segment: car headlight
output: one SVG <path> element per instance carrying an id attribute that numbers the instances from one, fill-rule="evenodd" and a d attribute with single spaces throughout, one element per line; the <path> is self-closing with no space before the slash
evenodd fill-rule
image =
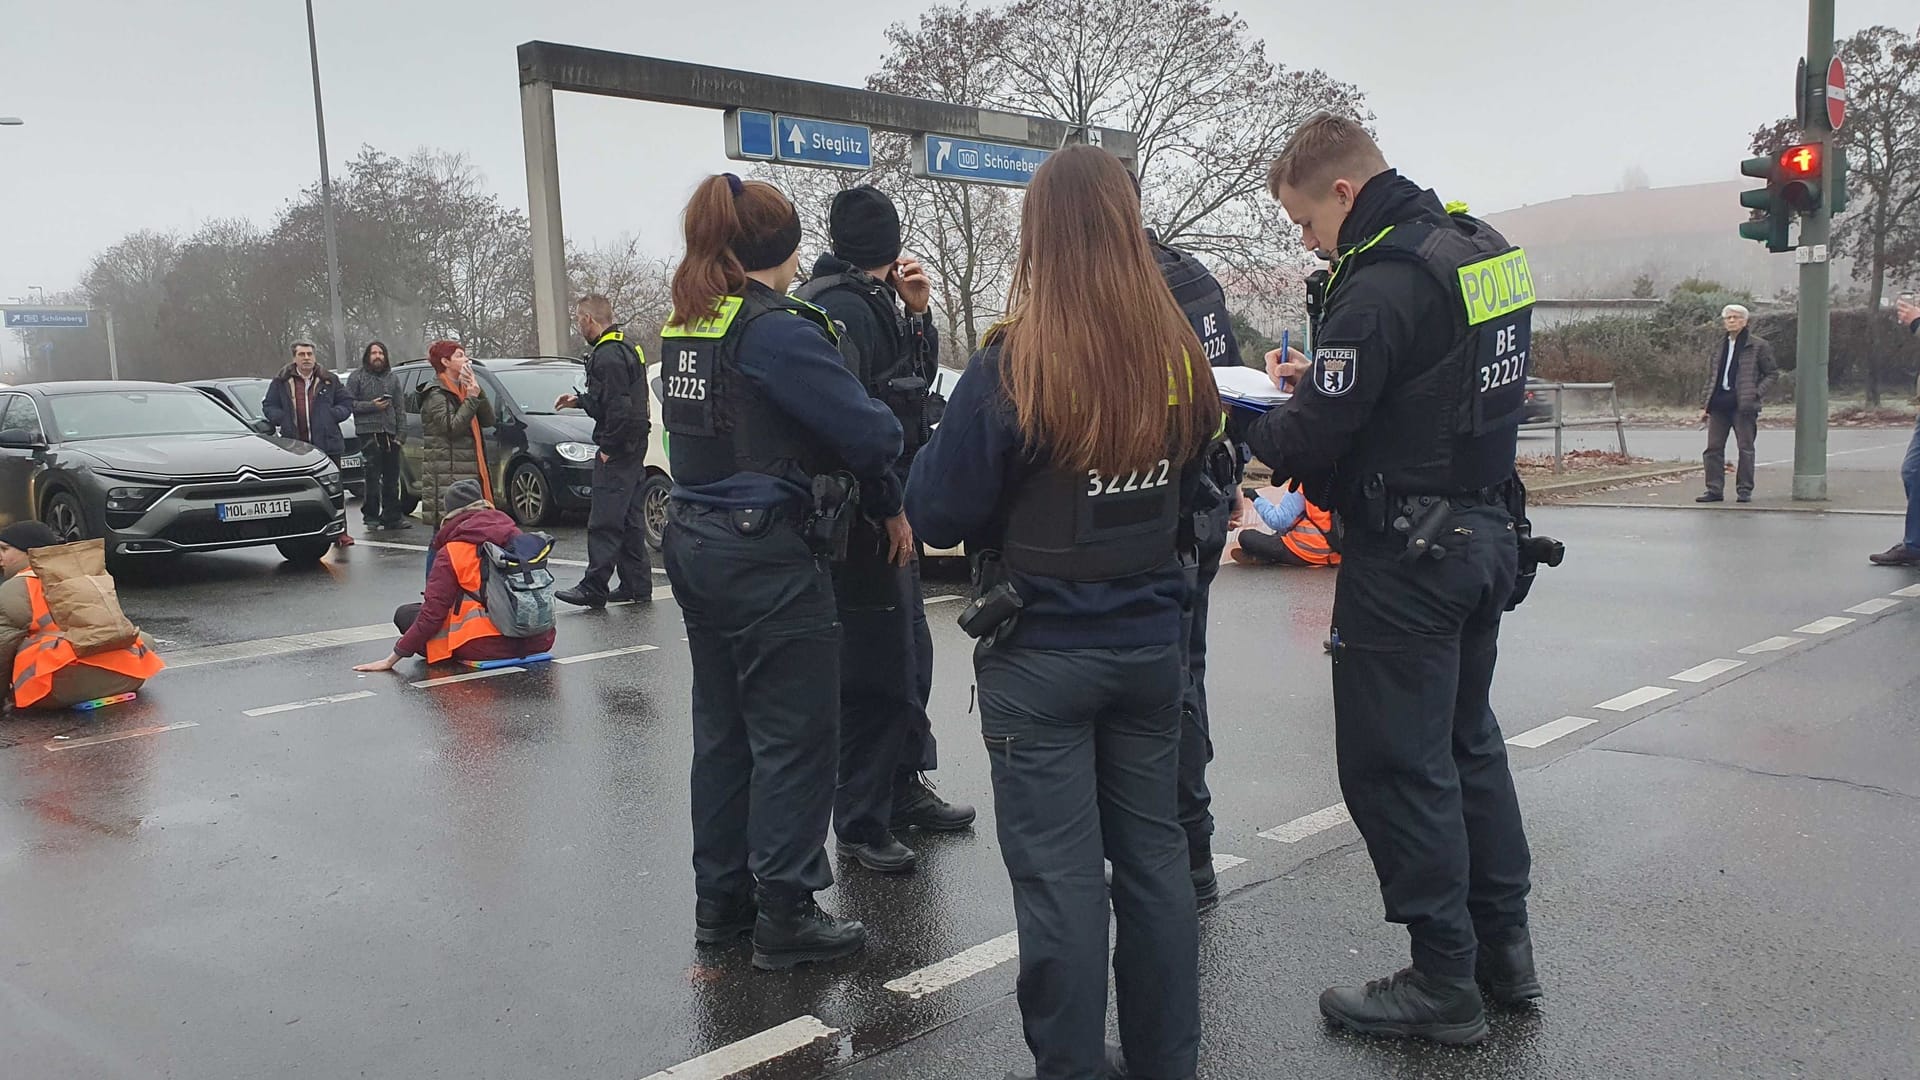
<path id="1" fill-rule="evenodd" d="M 344 486 L 341 471 L 330 463 L 325 469 L 315 474 L 316 478 L 321 484 L 328 495 L 337 495 L 342 491 Z"/>
<path id="2" fill-rule="evenodd" d="M 113 511 L 132 512 L 144 511 L 152 505 L 163 493 L 165 489 L 157 487 L 146 487 L 122 486 L 109 489 L 106 498 L 106 508 Z"/>
<path id="3" fill-rule="evenodd" d="M 556 451 L 563 459 L 577 463 L 584 463 L 592 460 L 598 455 L 598 449 L 596 445 L 576 442 L 561 442 L 555 446 Z"/>

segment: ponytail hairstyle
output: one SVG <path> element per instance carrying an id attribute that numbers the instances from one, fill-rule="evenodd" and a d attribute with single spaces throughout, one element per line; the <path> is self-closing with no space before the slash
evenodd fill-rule
<path id="1" fill-rule="evenodd" d="M 798 250 L 801 237 L 800 218 L 792 203 L 775 186 L 759 181 L 745 181 L 730 173 L 709 176 L 697 186 L 683 213 L 685 252 L 674 273 L 671 286 L 672 322 L 686 325 L 718 314 L 722 298 L 744 292 L 748 272 L 779 267 Z"/>

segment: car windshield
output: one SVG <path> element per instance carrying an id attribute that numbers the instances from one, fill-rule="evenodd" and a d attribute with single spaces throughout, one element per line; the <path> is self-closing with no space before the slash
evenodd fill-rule
<path id="1" fill-rule="evenodd" d="M 227 390 L 244 413 L 251 418 L 261 418 L 264 414 L 263 407 L 264 395 L 270 384 L 268 381 L 227 384 Z"/>
<path id="2" fill-rule="evenodd" d="M 575 363 L 488 369 L 524 412 L 534 415 L 553 415 L 553 401 L 563 395 L 577 394 L 584 385 L 584 367 Z"/>
<path id="3" fill-rule="evenodd" d="M 49 398 L 54 424 L 62 441 L 163 435 L 247 433 L 250 429 L 228 411 L 195 390 L 99 392 L 69 394 Z"/>

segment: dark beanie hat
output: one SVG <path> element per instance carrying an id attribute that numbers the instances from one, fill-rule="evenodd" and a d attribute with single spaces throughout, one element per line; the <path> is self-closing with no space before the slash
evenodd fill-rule
<path id="1" fill-rule="evenodd" d="M 485 496 L 480 483 L 474 479 L 463 479 L 453 483 L 446 488 L 443 495 L 443 510 L 449 511 L 461 508 L 483 500 Z"/>
<path id="2" fill-rule="evenodd" d="M 829 233 L 833 254 L 858 268 L 869 269 L 892 264 L 901 253 L 901 224 L 895 204 L 886 194 L 872 186 L 863 185 L 842 191 L 832 201 L 829 217 Z"/>
<path id="3" fill-rule="evenodd" d="M 35 520 L 22 520 L 0 528 L 0 543 L 18 550 L 27 551 L 37 548 L 60 545 L 64 541 L 46 525 Z"/>

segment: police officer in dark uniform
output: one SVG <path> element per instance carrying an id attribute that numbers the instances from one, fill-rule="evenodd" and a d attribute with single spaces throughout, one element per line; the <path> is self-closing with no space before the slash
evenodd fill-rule
<path id="1" fill-rule="evenodd" d="M 847 559 L 835 564 L 835 582 L 843 632 L 841 760 L 834 825 L 841 852 L 877 872 L 906 872 L 918 858 L 891 830 L 915 827 L 936 831 L 960 831 L 972 826 L 975 809 L 941 800 L 922 775 L 937 766 L 935 743 L 928 714 L 933 662 L 931 635 L 926 622 L 913 539 L 903 513 L 887 519 L 863 513 L 852 524 Z M 928 318 L 931 284 L 917 260 L 901 258 L 901 225 L 894 203 L 874 186 L 858 186 L 837 194 L 828 213 L 831 252 L 817 258 L 811 279 L 795 295 L 822 308 L 835 323 L 848 366 L 873 398 L 891 408 L 903 428 L 903 451 L 893 470 L 903 485 L 915 452 L 931 436 L 928 398 L 938 354 L 938 334 Z"/>
<path id="2" fill-rule="evenodd" d="M 650 432 L 650 413 L 643 355 L 637 346 L 627 341 L 607 296 L 590 293 L 575 304 L 578 327 L 591 352 L 586 359 L 584 392 L 558 397 L 554 409 L 580 408 L 595 420 L 593 439 L 598 449 L 593 470 L 593 491 L 588 523 L 588 569 L 578 586 L 554 593 L 560 601 L 581 606 L 602 607 L 611 599 L 648 603 L 652 598 L 650 556 L 646 537 L 643 493 L 647 478 L 645 462 Z M 616 591 L 610 587 L 616 570 L 621 584 Z"/>
<path id="3" fill-rule="evenodd" d="M 1192 1077 L 1198 1051 L 1197 918 L 1177 800 L 1185 668 L 1183 614 L 1191 587 L 1193 539 L 1187 533 L 1202 453 L 1219 428 L 1220 402 L 1198 340 L 1164 284 L 1139 221 L 1139 203 L 1124 165 L 1102 149 L 1070 145 L 1035 172 L 1026 200 L 1008 321 L 993 331 L 956 386 L 936 435 L 916 460 L 907 488 L 909 517 L 918 535 L 943 546 L 965 542 L 975 561 L 975 595 L 959 622 L 973 636 L 982 730 L 992 771 L 998 837 L 1012 883 L 1020 956 L 1018 992 L 1027 1042 L 1044 1080 L 1091 1080 L 1117 1074 L 1164 1080 Z M 1104 1047 L 1109 890 L 1102 876 L 1102 856 L 1112 863 L 1111 908 L 1119 929 L 1114 953 L 1123 1065 Z"/>
<path id="4" fill-rule="evenodd" d="M 1322 1012 L 1334 1023 L 1366 1033 L 1469 1044 L 1487 1033 L 1483 996 L 1514 1004 L 1540 997 L 1527 922 L 1530 858 L 1501 733 L 1489 703 L 1501 614 L 1516 602 L 1524 505 L 1514 468 L 1517 427 L 1523 410 L 1533 288 L 1524 255 L 1492 229 L 1392 171 L 1364 127 L 1325 113 L 1302 125 L 1271 169 L 1268 185 L 1312 247 L 1335 264 L 1310 356 L 1270 357 L 1270 368 L 1298 385 L 1294 399 L 1249 426 L 1250 447 L 1279 477 L 1303 484 L 1310 501 L 1334 508 L 1344 558 L 1335 594 L 1333 683 L 1339 776 L 1347 806 L 1364 837 L 1381 883 L 1387 918 L 1410 928 L 1412 967 L 1361 987 L 1330 988 L 1321 998 Z"/>
<path id="5" fill-rule="evenodd" d="M 719 944 L 751 931 L 755 967 L 774 969 L 844 956 L 865 944 L 863 926 L 822 913 L 812 896 L 834 880 L 824 848 L 837 766 L 839 640 L 829 560 L 844 551 L 845 527 L 857 498 L 887 517 L 899 511 L 900 492 L 890 467 L 900 451 L 900 424 L 845 370 L 825 313 L 785 294 L 798 269 L 799 219 L 791 203 L 774 187 L 725 174 L 702 181 L 684 213 L 687 252 L 673 275 L 673 319 L 663 331 L 663 414 L 674 481 L 663 557 L 675 598 L 683 613 L 693 666 L 693 819 L 697 941 Z"/>
<path id="6" fill-rule="evenodd" d="M 1180 821 L 1187 834 L 1190 868 L 1199 912 L 1217 906 L 1220 892 L 1210 850 L 1214 825 L 1205 773 L 1213 756 L 1205 681 L 1210 589 L 1219 569 L 1230 529 L 1235 525 L 1237 498 L 1244 462 L 1237 439 L 1223 432 L 1205 454 L 1194 532 L 1197 549 L 1194 590 L 1186 616 L 1187 682 L 1183 699 L 1179 794 Z M 1151 229 L 1146 233 L 1164 279 L 1200 341 L 1209 366 L 1241 367 L 1239 348 L 1221 286 L 1207 268 L 1189 252 L 1161 242 Z"/>

